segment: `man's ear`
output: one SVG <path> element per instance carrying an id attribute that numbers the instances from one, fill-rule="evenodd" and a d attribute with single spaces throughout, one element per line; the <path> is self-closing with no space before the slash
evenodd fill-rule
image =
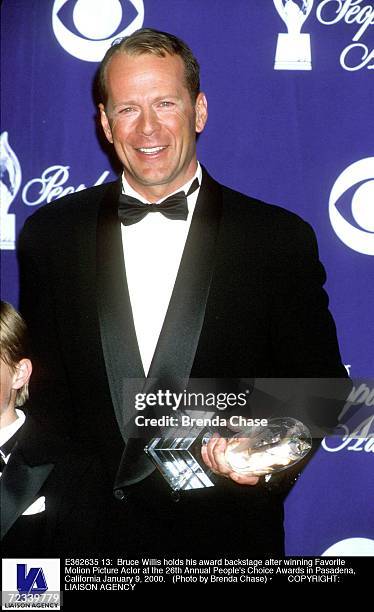
<path id="1" fill-rule="evenodd" d="M 16 390 L 20 389 L 29 381 L 32 371 L 32 364 L 30 360 L 26 358 L 19 361 L 16 367 L 13 375 L 12 384 L 12 389 Z"/>
<path id="2" fill-rule="evenodd" d="M 101 103 L 99 104 L 100 118 L 101 124 L 105 135 L 108 141 L 113 144 L 113 140 L 112 133 L 108 118 L 105 109 L 104 105 Z"/>
<path id="3" fill-rule="evenodd" d="M 208 115 L 207 101 L 206 97 L 204 93 L 200 92 L 197 97 L 195 105 L 195 129 L 197 133 L 201 133 L 203 130 L 207 121 Z"/>

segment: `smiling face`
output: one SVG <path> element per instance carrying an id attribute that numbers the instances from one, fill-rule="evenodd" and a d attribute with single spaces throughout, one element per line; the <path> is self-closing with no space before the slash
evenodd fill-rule
<path id="1" fill-rule="evenodd" d="M 183 60 L 177 55 L 167 55 L 160 57 L 150 54 L 132 56 L 122 53 L 116 53 L 107 67 L 107 81 L 108 101 L 106 107 L 99 105 L 103 130 L 108 140 L 113 144 L 117 154 L 124 167 L 125 176 L 131 187 L 150 201 L 161 198 L 176 190 L 193 177 L 196 170 L 196 133 L 203 131 L 207 117 L 207 106 L 204 94 L 199 93 L 194 105 L 186 86 Z"/>

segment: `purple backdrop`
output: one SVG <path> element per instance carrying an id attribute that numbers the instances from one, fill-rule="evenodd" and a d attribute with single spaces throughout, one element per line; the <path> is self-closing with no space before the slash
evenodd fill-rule
<path id="1" fill-rule="evenodd" d="M 202 85 L 209 102 L 209 124 L 199 140 L 199 158 L 215 178 L 234 188 L 297 212 L 312 224 L 318 236 L 321 258 L 327 270 L 331 309 L 336 320 L 343 359 L 354 377 L 373 377 L 374 147 L 374 2 L 367 0 L 298 0 L 235 0 L 178 0 L 38 0 L 4 0 L 2 7 L 2 46 L 1 223 L 2 297 L 17 305 L 18 285 L 14 243 L 24 221 L 36 208 L 66 193 L 115 178 L 107 156 L 99 143 L 91 84 L 99 61 L 113 38 L 125 35 L 144 25 L 172 32 L 187 40 L 199 59 L 202 67 Z M 349 443 L 336 452 L 322 448 L 302 475 L 287 502 L 287 549 L 290 554 L 320 554 L 333 544 L 354 537 L 352 547 L 374 546 L 374 528 L 367 501 L 374 498 L 371 434 L 373 421 L 365 433 L 368 443 L 349 451 Z M 362 392 L 363 406 L 373 404 L 372 394 Z M 321 507 L 316 517 L 316 502 Z"/>

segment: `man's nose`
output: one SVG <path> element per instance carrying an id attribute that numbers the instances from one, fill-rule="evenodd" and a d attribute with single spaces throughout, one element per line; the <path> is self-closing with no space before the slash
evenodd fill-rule
<path id="1" fill-rule="evenodd" d="M 143 109 L 139 119 L 138 126 L 138 131 L 144 135 L 148 136 L 157 130 L 158 126 L 158 120 L 156 112 L 151 108 L 147 109 Z"/>

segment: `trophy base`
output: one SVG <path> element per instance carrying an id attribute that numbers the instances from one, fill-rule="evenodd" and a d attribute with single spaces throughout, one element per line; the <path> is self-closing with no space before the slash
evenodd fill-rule
<path id="1" fill-rule="evenodd" d="M 15 250 L 15 238 L 16 234 L 15 221 L 15 214 L 10 214 L 6 215 L 1 212 L 0 219 L 0 250 Z"/>
<path id="2" fill-rule="evenodd" d="M 274 67 L 275 70 L 312 70 L 311 54 L 310 35 L 305 33 L 292 34 L 280 33 L 278 35 L 278 39 Z"/>
<path id="3" fill-rule="evenodd" d="M 202 461 L 201 456 L 201 446 L 202 442 L 201 435 L 181 438 L 153 438 L 144 450 L 159 470 L 174 492 L 211 487 L 215 486 L 210 477 L 210 473 Z"/>

